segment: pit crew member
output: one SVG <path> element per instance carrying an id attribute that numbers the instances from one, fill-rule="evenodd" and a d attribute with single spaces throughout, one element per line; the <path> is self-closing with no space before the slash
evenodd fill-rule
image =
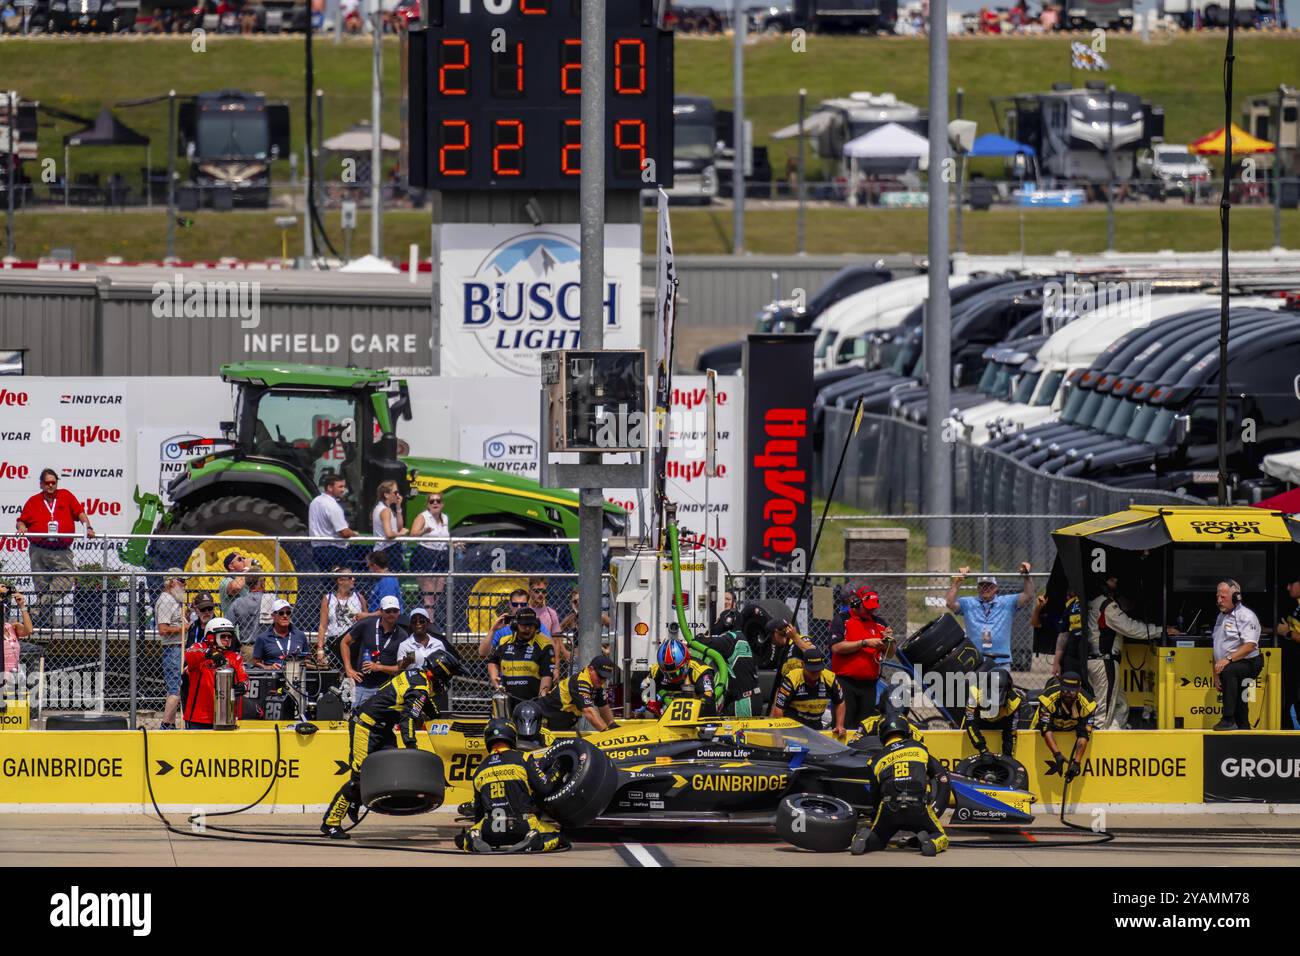
<path id="1" fill-rule="evenodd" d="M 733 629 L 696 638 L 703 644 L 720 655 L 726 661 L 729 672 L 729 677 L 720 713 L 727 716 L 746 717 L 757 716 L 761 713 L 760 688 L 757 664 L 754 658 L 750 644 L 741 631 Z M 735 615 L 734 610 L 723 613 Z"/>
<path id="2" fill-rule="evenodd" d="M 1039 730 L 1053 757 L 1048 761 L 1046 775 L 1063 774 L 1067 783 L 1081 773 L 1081 762 L 1088 745 L 1093 726 L 1096 703 L 1082 688 L 1082 681 L 1078 672 L 1068 671 L 1058 678 L 1050 679 L 1039 699 L 1030 728 Z M 1056 741 L 1056 734 L 1075 732 L 1076 743 L 1068 763 Z"/>
<path id="3" fill-rule="evenodd" d="M 616 666 L 606 654 L 595 656 L 584 670 L 563 680 L 544 696 L 533 701 L 540 710 L 545 726 L 553 730 L 570 730 L 576 726 L 579 718 L 585 717 L 598 732 L 617 726 L 604 689 L 606 683 L 612 681 Z"/>
<path id="4" fill-rule="evenodd" d="M 1024 699 L 1014 686 L 1009 672 L 998 668 L 980 673 L 971 685 L 961 726 L 981 756 L 989 756 L 989 750 L 983 730 L 996 730 L 1001 732 L 1001 753 L 1007 757 L 1014 757 L 1017 716 Z"/>
<path id="5" fill-rule="evenodd" d="M 526 606 L 515 613 L 513 633 L 494 646 L 487 659 L 487 671 L 493 691 L 504 687 L 514 704 L 547 695 L 551 687 L 554 664 L 554 648 L 552 642 L 540 635 L 540 619 L 534 608 Z"/>
<path id="6" fill-rule="evenodd" d="M 536 760 L 526 760 L 517 748 L 518 736 L 516 727 L 510 720 L 498 717 L 488 721 L 484 734 L 487 755 L 473 777 L 475 824 L 455 836 L 456 847 L 469 852 L 547 852 L 568 849 L 569 845 L 555 824 L 539 818 L 535 800 L 539 794 L 549 792 L 559 782 L 544 771 Z"/>
<path id="7" fill-rule="evenodd" d="M 853 838 L 850 851 L 855 855 L 885 849 L 898 830 L 910 830 L 916 832 L 916 841 L 923 856 L 932 858 L 947 848 L 948 838 L 932 806 L 933 792 L 936 782 L 946 782 L 947 776 L 941 764 L 917 741 L 911 737 L 905 722 L 895 716 L 885 720 L 880 729 L 884 751 L 870 760 L 869 771 L 877 801 L 875 814 L 869 827 L 862 828 Z"/>
<path id="8" fill-rule="evenodd" d="M 845 736 L 845 702 L 835 674 L 827 668 L 824 656 L 817 650 L 806 654 L 800 666 L 790 671 L 778 684 L 771 714 L 774 718 L 788 716 L 815 730 L 821 730 L 824 716 L 829 707 L 832 711 L 833 732 L 838 736 Z"/>
<path id="9" fill-rule="evenodd" d="M 218 668 L 228 665 L 234 670 L 236 695 L 241 698 L 246 688 L 248 679 L 238 647 L 235 624 L 226 618 L 213 618 L 206 626 L 204 640 L 191 646 L 185 654 L 187 687 L 183 710 L 186 729 L 213 729 L 215 701 L 215 673 Z"/>

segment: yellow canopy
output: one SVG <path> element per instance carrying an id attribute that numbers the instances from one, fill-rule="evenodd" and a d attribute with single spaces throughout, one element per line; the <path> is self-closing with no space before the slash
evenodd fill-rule
<path id="1" fill-rule="evenodd" d="M 1234 156 L 1273 152 L 1276 145 L 1251 135 L 1234 123 L 1231 127 L 1232 137 L 1232 152 Z M 1224 127 L 1196 140 L 1189 145 L 1189 151 L 1195 154 L 1210 155 L 1223 155 L 1225 151 L 1226 139 Z"/>

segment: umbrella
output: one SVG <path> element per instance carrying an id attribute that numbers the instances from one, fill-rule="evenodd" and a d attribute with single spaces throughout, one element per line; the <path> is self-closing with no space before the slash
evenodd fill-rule
<path id="1" fill-rule="evenodd" d="M 1255 137 L 1243 130 L 1234 123 L 1231 128 L 1232 132 L 1232 151 L 1234 156 L 1274 152 L 1276 148 L 1274 144 Z M 1225 151 L 1225 131 L 1222 127 L 1192 142 L 1188 148 L 1191 153 L 1203 155 L 1223 155 Z"/>

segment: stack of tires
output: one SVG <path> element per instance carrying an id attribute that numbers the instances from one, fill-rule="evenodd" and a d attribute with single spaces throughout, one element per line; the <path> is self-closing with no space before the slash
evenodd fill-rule
<path id="1" fill-rule="evenodd" d="M 964 631 L 953 615 L 945 614 L 908 637 L 899 647 L 899 652 L 915 668 L 941 676 L 943 692 L 939 703 L 950 710 L 964 707 L 966 703 L 965 693 L 955 675 L 971 675 L 981 667 L 981 654 L 967 639 Z M 948 688 L 959 688 L 950 693 Z"/>

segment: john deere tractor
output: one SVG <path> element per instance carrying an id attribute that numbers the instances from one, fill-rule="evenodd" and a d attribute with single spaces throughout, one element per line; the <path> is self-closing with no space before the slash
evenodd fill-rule
<path id="1" fill-rule="evenodd" d="M 571 492 L 543 488 L 536 481 L 450 460 L 411 457 L 396 433 L 397 420 L 412 418 L 407 383 L 379 370 L 256 362 L 223 365 L 220 376 L 236 388 L 234 421 L 222 422 L 223 437 L 203 442 L 203 450 L 169 486 L 170 510 L 156 494 L 136 494 L 141 511 L 133 531 L 208 536 L 202 541 L 135 543 L 123 554 L 129 562 L 158 569 L 177 565 L 206 580 L 190 583 L 191 591 L 216 586 L 225 556 L 234 549 L 257 558 L 266 570 L 311 570 L 309 544 L 278 546 L 272 541 L 235 541 L 249 535 L 306 536 L 308 503 L 318 494 L 321 475 L 335 471 L 347 480 L 348 493 L 342 503 L 352 528 L 368 536 L 379 484 L 394 479 L 404 495 L 407 527 L 424 507 L 426 494 L 440 491 L 453 536 L 577 538 L 578 498 Z M 572 570 L 577 549 L 559 543 L 550 549 L 531 548 L 526 562 L 509 561 L 512 568 L 539 572 Z M 622 535 L 626 514 L 614 505 L 606 505 L 606 531 Z M 457 556 L 463 570 L 475 570 L 472 550 Z M 275 591 L 296 592 L 295 581 L 282 579 Z"/>

